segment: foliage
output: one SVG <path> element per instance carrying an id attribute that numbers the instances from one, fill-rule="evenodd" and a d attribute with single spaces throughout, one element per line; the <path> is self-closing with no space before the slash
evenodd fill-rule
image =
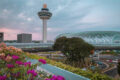
<path id="1" fill-rule="evenodd" d="M 113 51 L 107 52 L 103 51 L 105 52 L 101 52 L 101 54 L 107 54 L 117 56 L 119 54 Z"/>
<path id="2" fill-rule="evenodd" d="M 3 43 L 1 43 L 0 46 L 0 72 L 1 70 L 0 74 L 0 78 L 1 76 L 0 80 L 7 80 L 5 79 L 9 80 L 13 80 L 18 79 L 18 80 L 23 79 L 25 80 L 30 79 L 37 79 L 35 78 L 39 76 L 37 75 L 38 73 L 34 70 L 36 66 L 37 65 L 31 65 L 31 62 L 26 62 L 24 52 L 20 49 L 16 49 L 18 48 L 12 47 L 13 46 L 8 47 Z"/>
<path id="3" fill-rule="evenodd" d="M 56 41 L 53 47 L 55 50 L 61 50 L 63 52 L 67 59 L 67 61 L 70 61 L 68 62 L 75 64 L 73 63 L 77 64 L 78 67 L 80 64 L 85 64 L 85 57 L 88 57 L 90 54 L 92 50 L 93 52 L 94 47 L 90 44 L 89 44 L 82 39 L 81 38 L 77 38 L 73 37 L 74 38 L 59 37 L 61 38 L 56 39 Z"/>
<path id="4" fill-rule="evenodd" d="M 79 68 L 76 68 L 69 65 L 64 64 L 60 62 L 58 62 L 48 59 L 44 57 L 39 56 L 34 54 L 31 54 L 27 53 L 26 55 L 33 59 L 43 59 L 47 61 L 47 63 L 51 64 L 52 65 L 56 66 L 69 71 L 75 73 L 79 75 L 81 75 L 85 77 L 90 78 L 92 80 L 113 80 L 113 79 L 105 75 L 104 75 L 97 73 L 93 73 L 93 72 L 88 70 L 84 71 Z"/>
<path id="5" fill-rule="evenodd" d="M 42 80 L 47 77 L 47 75 L 45 76 L 40 76 L 44 74 L 43 73 L 36 71 L 36 67 L 41 65 L 42 64 L 46 64 L 46 61 L 44 59 L 40 59 L 39 57 L 39 63 L 33 65 L 33 64 L 30 63 L 32 62 L 27 62 L 26 58 L 27 59 L 28 57 L 24 54 L 27 54 L 20 49 L 18 49 L 16 48 L 11 46 L 9 47 L 5 46 L 7 45 L 3 43 L 0 43 L 0 80 Z M 62 80 L 64 79 L 59 79 Z"/>
<path id="6" fill-rule="evenodd" d="M 62 52 L 58 51 L 50 51 L 52 52 L 48 51 L 50 52 L 38 52 L 41 54 L 60 54 Z"/>
<path id="7" fill-rule="evenodd" d="M 118 69 L 118 73 L 120 76 L 120 62 L 118 62 L 117 71 Z"/>

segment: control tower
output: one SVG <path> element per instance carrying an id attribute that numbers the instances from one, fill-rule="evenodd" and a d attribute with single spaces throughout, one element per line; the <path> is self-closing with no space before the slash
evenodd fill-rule
<path id="1" fill-rule="evenodd" d="M 47 20 L 51 18 L 52 14 L 53 13 L 49 12 L 49 9 L 48 9 L 46 4 L 44 4 L 43 7 L 39 13 L 38 11 L 38 16 L 39 16 L 41 20 L 42 18 L 43 24 L 43 43 L 47 43 Z"/>

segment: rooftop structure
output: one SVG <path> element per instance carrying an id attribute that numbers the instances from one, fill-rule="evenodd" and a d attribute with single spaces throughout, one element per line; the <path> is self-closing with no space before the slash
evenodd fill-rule
<path id="1" fill-rule="evenodd" d="M 85 31 L 87 32 L 73 33 L 64 33 L 57 36 L 57 38 L 62 37 L 64 36 L 69 38 L 74 37 L 80 37 L 81 38 L 87 42 L 93 44 L 97 44 L 95 45 L 100 44 L 102 45 L 107 44 L 120 44 L 120 32 L 118 31 Z"/>
<path id="2" fill-rule="evenodd" d="M 23 34 L 18 34 L 17 37 L 17 42 L 20 43 L 31 43 L 32 41 L 32 34 L 21 33 Z"/>
<path id="3" fill-rule="evenodd" d="M 4 33 L 2 32 L 0 32 L 0 42 L 3 42 L 4 40 Z"/>

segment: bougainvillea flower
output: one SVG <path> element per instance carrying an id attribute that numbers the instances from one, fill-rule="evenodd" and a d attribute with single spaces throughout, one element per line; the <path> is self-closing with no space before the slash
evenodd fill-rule
<path id="1" fill-rule="evenodd" d="M 15 73 L 11 74 L 15 77 L 19 77 L 20 76 L 20 72 Z"/>
<path id="2" fill-rule="evenodd" d="M 25 67 L 28 66 L 30 67 L 31 66 L 31 62 L 25 62 L 24 65 Z"/>
<path id="3" fill-rule="evenodd" d="M 15 59 L 19 59 L 19 56 L 14 55 L 13 54 L 12 59 L 17 60 Z"/>
<path id="4" fill-rule="evenodd" d="M 16 64 L 21 65 L 23 65 L 23 62 L 21 61 L 16 61 Z"/>
<path id="5" fill-rule="evenodd" d="M 8 55 L 5 59 L 5 61 L 10 62 L 12 59 L 12 57 Z"/>
<path id="6" fill-rule="evenodd" d="M 5 74 L 4 76 L 0 76 L 0 80 L 6 80 L 7 78 Z"/>
<path id="7" fill-rule="evenodd" d="M 58 75 L 57 78 L 59 80 L 64 80 L 66 79 L 62 76 Z"/>
<path id="8" fill-rule="evenodd" d="M 45 80 L 52 80 L 47 78 L 46 78 Z"/>
<path id="9" fill-rule="evenodd" d="M 0 42 L 0 47 L 6 47 L 6 44 L 2 42 L 1 44 Z"/>
<path id="10" fill-rule="evenodd" d="M 62 76 L 58 75 L 59 76 L 53 75 L 52 78 L 48 79 L 48 78 L 44 80 L 64 80 L 66 79 Z"/>
<path id="11" fill-rule="evenodd" d="M 1 57 L 5 57 L 5 53 L 1 53 L 0 56 Z"/>
<path id="12" fill-rule="evenodd" d="M 41 64 L 46 64 L 46 61 L 43 59 L 39 59 L 39 62 L 43 63 Z"/>
<path id="13" fill-rule="evenodd" d="M 1 59 L 5 59 L 5 53 L 1 53 L 0 56 Z"/>
<path id="14" fill-rule="evenodd" d="M 32 76 L 37 76 L 37 74 L 33 68 L 32 70 L 28 70 L 27 73 L 28 74 L 32 74 Z"/>
<path id="15" fill-rule="evenodd" d="M 12 64 L 7 64 L 8 69 L 9 68 L 13 68 L 15 66 Z"/>

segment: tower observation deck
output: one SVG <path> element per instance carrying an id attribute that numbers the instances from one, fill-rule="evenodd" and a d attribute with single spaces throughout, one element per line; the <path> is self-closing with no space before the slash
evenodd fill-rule
<path id="1" fill-rule="evenodd" d="M 53 13 L 49 12 L 49 9 L 48 9 L 46 4 L 44 4 L 43 7 L 39 13 L 38 11 L 38 16 L 39 16 L 41 20 L 42 18 L 43 24 L 43 43 L 47 43 L 47 20 L 49 20 L 51 18 L 52 14 Z"/>

